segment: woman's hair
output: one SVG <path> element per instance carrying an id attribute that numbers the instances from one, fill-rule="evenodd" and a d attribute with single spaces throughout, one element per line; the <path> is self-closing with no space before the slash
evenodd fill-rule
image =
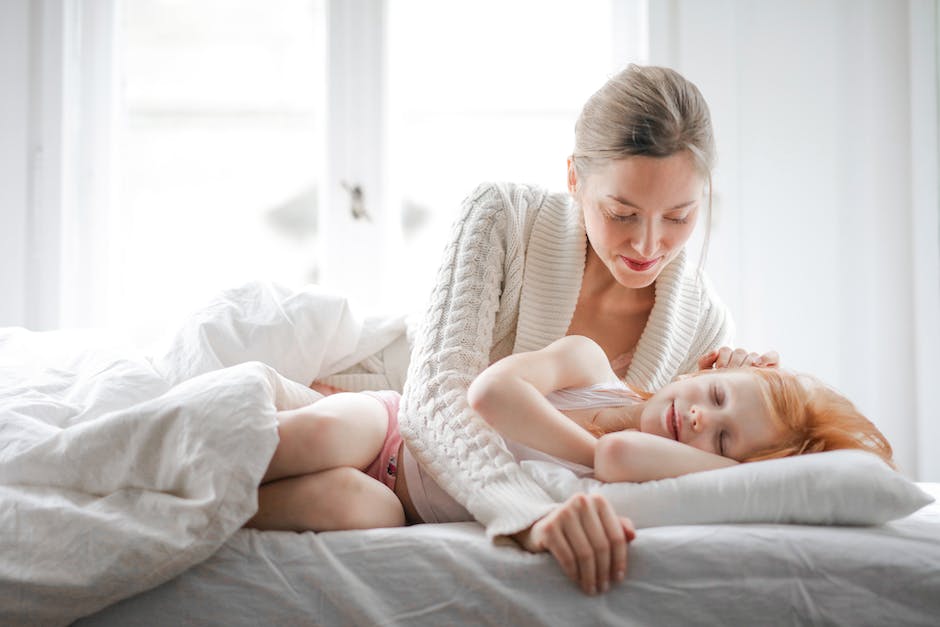
<path id="1" fill-rule="evenodd" d="M 841 449 L 858 449 L 874 453 L 895 469 L 892 447 L 886 438 L 869 419 L 864 416 L 849 399 L 814 377 L 775 368 L 745 368 L 760 380 L 762 396 L 773 418 L 784 430 L 787 435 L 774 446 L 752 456 L 744 461 L 754 461 Z"/>
<path id="2" fill-rule="evenodd" d="M 634 156 L 668 157 L 686 150 L 691 154 L 702 175 L 708 177 L 715 163 L 715 144 L 710 115 L 706 101 L 695 85 L 673 70 L 663 67 L 631 65 L 607 81 L 585 104 L 575 126 L 575 147 L 572 155 L 577 173 L 582 175 L 599 163 Z"/>
<path id="3" fill-rule="evenodd" d="M 703 267 L 709 239 L 712 210 L 712 191 L 711 174 L 716 158 L 715 142 L 709 109 L 704 98 L 696 86 L 677 72 L 669 68 L 631 64 L 606 82 L 585 104 L 575 125 L 575 144 L 571 160 L 579 181 L 600 164 L 633 156 L 666 157 L 688 151 L 706 182 L 708 195 L 705 236 L 699 268 Z"/>

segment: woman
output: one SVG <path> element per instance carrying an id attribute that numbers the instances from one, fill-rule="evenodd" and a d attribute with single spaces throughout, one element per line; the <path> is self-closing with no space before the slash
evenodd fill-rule
<path id="1" fill-rule="evenodd" d="M 688 260 L 684 249 L 702 213 L 710 212 L 710 174 L 716 156 L 708 107 L 696 87 L 671 69 L 631 66 L 608 81 L 585 105 L 575 126 L 575 148 L 567 163 L 568 194 L 555 194 L 523 185 L 483 185 L 467 198 L 448 244 L 421 332 L 416 336 L 400 411 L 400 428 L 409 450 L 440 485 L 486 527 L 488 535 L 510 535 L 529 551 L 550 551 L 584 590 L 606 590 L 612 577 L 618 580 L 625 564 L 628 520 L 613 524 L 614 512 L 603 499 L 576 497 L 561 505 L 555 502 L 523 472 L 498 435 L 467 403 L 467 389 L 485 367 L 507 355 L 543 348 L 562 336 L 578 334 L 592 338 L 604 351 L 617 375 L 635 388 L 655 390 L 699 366 L 752 364 L 761 358 L 743 351 L 717 350 L 731 341 L 732 321 L 700 272 Z M 773 366 L 774 355 L 765 355 L 763 361 Z"/>

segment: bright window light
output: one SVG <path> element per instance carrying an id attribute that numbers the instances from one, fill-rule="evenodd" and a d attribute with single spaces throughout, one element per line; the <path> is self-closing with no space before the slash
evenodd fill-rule
<path id="1" fill-rule="evenodd" d="M 335 283 L 321 243 L 331 242 L 331 255 L 348 255 L 349 260 L 328 259 L 332 265 L 372 263 L 373 268 L 355 275 L 363 280 L 339 281 L 352 297 L 390 292 L 395 302 L 382 302 L 384 310 L 419 311 L 424 306 L 451 224 L 463 198 L 483 181 L 505 180 L 537 184 L 553 190 L 564 190 L 566 158 L 572 149 L 574 123 L 583 102 L 624 62 L 625 34 L 644 32 L 613 0 L 478 0 L 471 3 L 401 0 L 359 6 L 382 17 L 386 29 L 380 65 L 361 76 L 342 76 L 342 90 L 352 90 L 348 106 L 356 107 L 358 84 L 381 85 L 385 109 L 377 109 L 381 159 L 375 176 L 385 181 L 383 195 L 369 210 L 383 212 L 385 227 L 372 226 L 383 244 L 357 256 L 337 242 L 322 206 L 328 148 L 326 131 L 354 134 L 328 112 L 328 37 L 355 42 L 357 23 L 327 29 L 331 0 L 199 0 L 123 0 L 119 29 L 122 117 L 118 126 L 119 201 L 117 215 L 118 269 L 110 287 L 110 323 L 128 329 L 138 343 L 156 339 L 179 318 L 221 289 L 260 277 L 297 288 L 311 282 Z"/>
<path id="2" fill-rule="evenodd" d="M 401 208 L 403 229 L 403 294 L 409 302 L 422 302 L 428 295 L 451 224 L 463 198 L 482 182 L 499 180 L 537 184 L 558 192 L 565 189 L 566 159 L 573 147 L 573 127 L 583 102 L 616 70 L 612 1 L 481 0 L 470 3 L 441 2 L 433 0 L 398 0 L 389 3 L 389 190 Z"/>
<path id="3" fill-rule="evenodd" d="M 122 72 L 123 116 L 119 134 L 120 219 L 119 280 L 113 289 L 114 318 L 141 342 L 158 337 L 173 317 L 186 313 L 222 288 L 260 277 L 295 286 L 317 280 L 315 240 L 318 173 L 322 167 L 324 74 L 324 2 L 305 0 L 279 0 L 274 4 L 252 0 L 133 0 L 122 3 L 120 47 Z"/>

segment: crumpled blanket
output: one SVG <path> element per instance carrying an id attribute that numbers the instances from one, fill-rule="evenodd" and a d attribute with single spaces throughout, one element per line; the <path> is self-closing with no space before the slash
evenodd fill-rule
<path id="1" fill-rule="evenodd" d="M 62 625 L 170 579 L 211 555 L 257 511 L 257 486 L 277 445 L 276 411 L 310 403 L 320 396 L 306 386 L 315 378 L 341 370 L 382 349 L 405 332 L 404 318 L 362 319 L 355 317 L 344 298 L 313 286 L 296 292 L 269 284 L 253 283 L 223 293 L 188 319 L 160 350 L 148 355 L 103 339 L 100 334 L 61 331 L 37 333 L 15 328 L 0 329 L 0 624 Z"/>

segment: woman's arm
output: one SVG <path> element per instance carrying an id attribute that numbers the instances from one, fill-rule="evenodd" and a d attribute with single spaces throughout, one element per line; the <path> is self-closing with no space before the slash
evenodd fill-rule
<path id="1" fill-rule="evenodd" d="M 473 379 L 488 366 L 498 319 L 513 322 L 518 312 L 525 258 L 524 235 L 528 207 L 514 207 L 500 188 L 490 185 L 479 187 L 465 202 L 445 251 L 420 332 L 416 336 L 399 415 L 400 430 L 411 452 L 441 486 L 486 527 L 489 536 L 515 533 L 555 508 L 557 504 L 516 462 L 497 433 L 470 408 L 466 393 Z M 544 202 L 539 198 L 525 197 L 520 204 Z"/>
<path id="2" fill-rule="evenodd" d="M 512 534 L 529 551 L 551 551 L 567 574 L 586 591 L 606 589 L 606 581 L 622 579 L 627 561 L 626 543 L 633 535 L 630 521 L 615 514 L 606 499 L 581 494 L 562 504 L 555 502 L 516 462 L 495 431 L 470 408 L 466 394 L 473 379 L 489 365 L 496 333 L 510 332 L 517 324 L 526 252 L 528 209 L 514 207 L 508 198 L 537 207 L 549 224 L 568 225 L 568 205 L 540 198 L 520 187 L 507 190 L 491 185 L 479 188 L 466 202 L 445 253 L 421 332 L 416 337 L 399 416 L 401 432 L 410 450 L 441 486 L 486 526 L 488 536 Z M 583 249 L 584 231 L 556 233 L 569 249 Z"/>
<path id="3" fill-rule="evenodd" d="M 739 464 L 735 460 L 698 449 L 660 436 L 631 430 L 605 434 L 597 442 L 594 461 L 595 477 L 603 482 L 641 482 L 681 476 L 690 473 L 727 467 Z"/>
<path id="4" fill-rule="evenodd" d="M 555 456 L 587 466 L 593 465 L 596 438 L 575 422 L 553 407 L 545 397 L 549 392 L 568 387 L 581 387 L 617 379 L 602 348 L 591 339 L 581 336 L 567 336 L 555 341 L 544 349 L 512 355 L 495 363 L 481 373 L 473 382 L 468 391 L 469 405 L 500 433 L 518 442 Z"/>

